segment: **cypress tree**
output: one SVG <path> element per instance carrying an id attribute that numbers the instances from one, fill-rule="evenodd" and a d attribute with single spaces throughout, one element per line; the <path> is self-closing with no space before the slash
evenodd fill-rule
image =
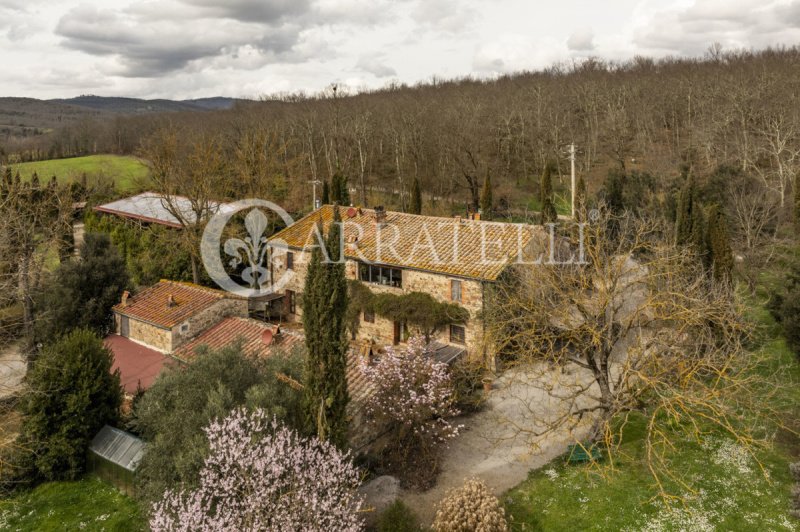
<path id="1" fill-rule="evenodd" d="M 800 231 L 800 178 L 796 178 L 794 185 L 794 210 L 795 224 L 797 231 Z"/>
<path id="2" fill-rule="evenodd" d="M 339 171 L 337 171 L 332 178 L 330 195 L 331 193 L 331 199 L 333 203 L 341 205 L 350 205 L 350 200 L 348 184 L 346 176 Z"/>
<path id="3" fill-rule="evenodd" d="M 412 187 L 410 203 L 409 208 L 409 213 L 414 214 L 421 214 L 422 208 L 422 202 L 420 184 L 418 178 L 415 176 L 412 183 Z"/>
<path id="4" fill-rule="evenodd" d="M 587 206 L 587 190 L 585 181 L 582 175 L 580 176 L 576 185 L 575 200 L 576 204 L 575 207 L 575 217 L 577 222 L 585 222 L 587 218 L 586 208 Z"/>
<path id="5" fill-rule="evenodd" d="M 338 262 L 341 251 L 341 221 L 338 204 L 334 209 L 334 217 L 323 245 L 330 261 L 323 262 L 323 253 L 319 246 L 313 250 L 307 273 L 303 304 L 303 323 L 308 354 L 306 359 L 304 393 L 304 410 L 308 431 L 321 439 L 326 439 L 341 447 L 345 446 L 347 428 L 346 407 L 349 400 L 346 377 L 348 344 L 346 334 L 348 295 L 344 264 Z"/>
<path id="6" fill-rule="evenodd" d="M 698 190 L 693 176 L 690 175 L 684 187 L 681 191 L 677 207 L 675 237 L 676 246 L 691 246 L 696 251 L 707 268 L 711 268 L 711 255 L 709 249 L 707 222 L 703 207 L 698 197 Z"/>
<path id="7" fill-rule="evenodd" d="M 717 281 L 730 281 L 733 268 L 733 257 L 728 229 L 724 213 L 716 204 L 709 209 L 708 220 L 707 243 L 709 260 L 708 261 L 713 278 Z"/>
<path id="8" fill-rule="evenodd" d="M 328 180 L 323 181 L 322 198 L 321 202 L 324 206 L 325 205 L 330 203 L 330 186 Z"/>
<path id="9" fill-rule="evenodd" d="M 549 162 L 545 167 L 541 179 L 540 188 L 541 210 L 541 224 L 554 223 L 557 221 L 557 212 L 553 200 L 553 195 L 551 175 L 552 171 L 552 166 Z"/>
<path id="10" fill-rule="evenodd" d="M 480 204 L 483 218 L 490 221 L 493 217 L 493 201 L 491 179 L 489 175 L 487 175 L 484 181 L 480 200 Z"/>

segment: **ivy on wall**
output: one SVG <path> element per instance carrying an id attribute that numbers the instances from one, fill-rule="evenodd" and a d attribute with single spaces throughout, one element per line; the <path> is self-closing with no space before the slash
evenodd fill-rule
<path id="1" fill-rule="evenodd" d="M 355 336 L 358 330 L 360 314 L 364 312 L 373 313 L 392 321 L 401 322 L 418 329 L 428 341 L 441 328 L 450 324 L 466 323 L 469 319 L 469 312 L 463 307 L 454 303 L 440 302 L 427 293 L 417 292 L 410 292 L 402 294 L 380 293 L 374 293 L 360 281 L 350 280 L 349 284 L 350 302 L 348 309 L 348 321 L 351 333 Z"/>

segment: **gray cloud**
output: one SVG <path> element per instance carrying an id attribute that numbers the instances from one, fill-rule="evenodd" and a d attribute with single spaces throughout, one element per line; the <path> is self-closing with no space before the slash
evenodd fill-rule
<path id="1" fill-rule="evenodd" d="M 97 56 L 111 56 L 118 64 L 112 74 L 130 77 L 153 77 L 185 68 L 191 63 L 200 60 L 224 57 L 236 60 L 242 47 L 258 55 L 257 60 L 236 63 L 241 68 L 247 66 L 257 68 L 277 59 L 289 61 L 298 60 L 302 54 L 294 54 L 293 50 L 300 40 L 300 28 L 287 23 L 267 24 L 248 24 L 235 20 L 198 18 L 191 20 L 170 18 L 156 19 L 146 16 L 147 10 L 123 13 L 86 6 L 80 6 L 65 14 L 58 23 L 55 33 L 65 38 L 64 43 L 67 47 Z"/>
<path id="2" fill-rule="evenodd" d="M 572 33 L 566 42 L 568 49 L 575 51 L 592 51 L 595 47 L 593 41 L 594 35 L 591 29 L 582 29 Z"/>
<path id="3" fill-rule="evenodd" d="M 418 3 L 412 14 L 412 19 L 420 25 L 429 29 L 453 33 L 460 33 L 469 30 L 477 17 L 477 11 L 465 2 L 456 0 L 423 0 Z"/>
<path id="4" fill-rule="evenodd" d="M 716 0 L 697 0 L 689 7 L 676 7 L 654 10 L 634 32 L 634 43 L 646 49 L 689 55 L 701 54 L 715 41 L 728 48 L 754 47 L 759 48 L 770 45 L 796 42 L 800 36 L 800 1 L 796 0 L 788 4 L 780 2 L 764 2 L 760 0 L 742 0 L 735 2 Z"/>
<path id="5" fill-rule="evenodd" d="M 367 56 L 361 56 L 356 64 L 356 68 L 373 75 L 378 78 L 396 76 L 397 74 L 395 69 L 383 63 L 379 57 L 375 55 L 371 55 Z"/>
<path id="6" fill-rule="evenodd" d="M 295 17 L 307 13 L 311 7 L 310 0 L 179 0 L 184 4 L 200 8 L 206 12 L 202 15 L 229 18 L 243 22 L 257 22 L 276 23 L 291 17 Z"/>

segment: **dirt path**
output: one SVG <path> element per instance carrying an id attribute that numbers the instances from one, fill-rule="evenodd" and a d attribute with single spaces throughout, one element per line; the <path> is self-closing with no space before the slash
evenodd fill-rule
<path id="1" fill-rule="evenodd" d="M 3 399 L 19 392 L 23 386 L 22 382 L 25 376 L 27 369 L 27 363 L 25 358 L 21 351 L 21 343 L 18 342 L 5 347 L 0 350 L 0 399 Z"/>
<path id="2" fill-rule="evenodd" d="M 498 496 L 526 479 L 530 470 L 539 468 L 565 452 L 567 445 L 583 439 L 588 434 L 590 419 L 570 434 L 566 429 L 550 435 L 535 449 L 531 448 L 529 435 L 522 433 L 514 427 L 541 427 L 558 412 L 562 411 L 549 395 L 538 387 L 531 385 L 530 378 L 542 379 L 541 375 L 529 375 L 519 371 L 508 371 L 496 382 L 485 409 L 477 414 L 458 420 L 464 427 L 461 433 L 444 452 L 442 471 L 435 487 L 423 493 L 404 491 L 400 498 L 415 511 L 423 523 L 430 524 L 435 514 L 435 504 L 442 499 L 449 489 L 461 486 L 466 478 L 477 477 L 483 480 Z M 574 369 L 573 383 L 577 384 L 586 378 Z M 562 374 L 552 382 L 566 382 Z"/>

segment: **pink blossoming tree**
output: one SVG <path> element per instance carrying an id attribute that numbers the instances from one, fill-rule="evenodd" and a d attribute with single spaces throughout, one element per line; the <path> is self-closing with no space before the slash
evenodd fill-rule
<path id="1" fill-rule="evenodd" d="M 360 481 L 360 474 L 351 462 L 349 453 L 343 453 L 327 442 L 303 438 L 272 420 L 264 411 L 238 409 L 222 420 L 215 421 L 205 429 L 210 445 L 210 452 L 201 471 L 199 487 L 193 490 L 167 491 L 162 499 L 153 506 L 150 526 L 153 531 L 203 531 L 254 530 L 275 531 L 296 530 L 319 531 L 356 531 L 364 529 L 360 513 L 363 501 L 357 491 Z"/>
<path id="2" fill-rule="evenodd" d="M 386 351 L 374 365 L 362 365 L 361 369 L 367 380 L 372 391 L 365 405 L 368 421 L 377 427 L 389 429 L 388 445 L 384 452 L 386 465 L 405 478 L 407 482 L 423 487 L 432 481 L 436 472 L 435 463 L 437 448 L 458 434 L 460 426 L 452 424 L 448 419 L 460 413 L 453 405 L 453 389 L 448 365 L 436 361 L 427 354 L 425 338 L 415 337 L 409 340 L 406 347 L 402 349 L 387 347 Z"/>

